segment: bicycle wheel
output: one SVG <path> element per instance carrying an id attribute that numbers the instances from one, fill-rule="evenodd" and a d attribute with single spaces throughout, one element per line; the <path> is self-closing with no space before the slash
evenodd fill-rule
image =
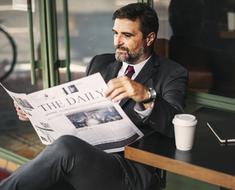
<path id="1" fill-rule="evenodd" d="M 2 81 L 8 77 L 13 70 L 16 62 L 17 56 L 16 44 L 10 34 L 1 26 L 0 27 L 0 81 Z"/>

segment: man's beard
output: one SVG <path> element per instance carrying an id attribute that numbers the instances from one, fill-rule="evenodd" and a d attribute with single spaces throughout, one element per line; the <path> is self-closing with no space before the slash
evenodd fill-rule
<path id="1" fill-rule="evenodd" d="M 138 52 L 129 52 L 131 51 L 127 48 L 126 47 L 116 46 L 115 49 L 116 49 L 115 56 L 116 60 L 122 62 L 124 62 L 132 64 L 136 62 L 141 56 L 142 55 L 144 54 L 144 47 L 140 48 Z M 124 51 L 121 53 L 116 51 L 118 50 L 118 49 Z"/>

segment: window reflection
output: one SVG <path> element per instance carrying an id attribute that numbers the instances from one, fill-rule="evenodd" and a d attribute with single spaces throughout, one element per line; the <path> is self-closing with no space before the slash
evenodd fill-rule
<path id="1" fill-rule="evenodd" d="M 193 90 L 202 91 L 224 96 L 235 97 L 235 56 L 234 52 L 235 48 L 235 31 L 228 31 L 227 13 L 235 11 L 235 1 L 230 0 L 219 1 L 221 0 L 171 0 L 169 11 L 169 20 L 172 27 L 173 33 L 169 43 L 170 49 L 169 48 L 170 57 L 188 68 L 190 72 L 190 86 Z"/>

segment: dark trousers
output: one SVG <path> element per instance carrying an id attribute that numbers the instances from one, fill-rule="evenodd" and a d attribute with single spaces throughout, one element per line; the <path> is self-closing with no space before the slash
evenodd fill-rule
<path id="1" fill-rule="evenodd" d="M 158 185 L 158 178 L 150 170 L 145 168 L 143 165 L 127 160 L 120 154 L 109 154 L 97 149 L 85 142 L 75 137 L 66 135 L 68 136 L 62 136 L 51 145 L 47 146 L 37 157 L 20 168 L 0 184 L 0 190 L 71 190 L 111 190 L 145 190 L 150 189 L 151 184 Z M 158 189 L 156 186 L 154 189 Z"/>

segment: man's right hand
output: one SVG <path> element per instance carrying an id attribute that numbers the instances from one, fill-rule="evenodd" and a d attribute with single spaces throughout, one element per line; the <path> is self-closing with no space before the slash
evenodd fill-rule
<path id="1" fill-rule="evenodd" d="M 29 119 L 23 110 L 19 107 L 17 106 L 19 105 L 14 104 L 18 117 L 21 121 L 29 121 Z"/>

